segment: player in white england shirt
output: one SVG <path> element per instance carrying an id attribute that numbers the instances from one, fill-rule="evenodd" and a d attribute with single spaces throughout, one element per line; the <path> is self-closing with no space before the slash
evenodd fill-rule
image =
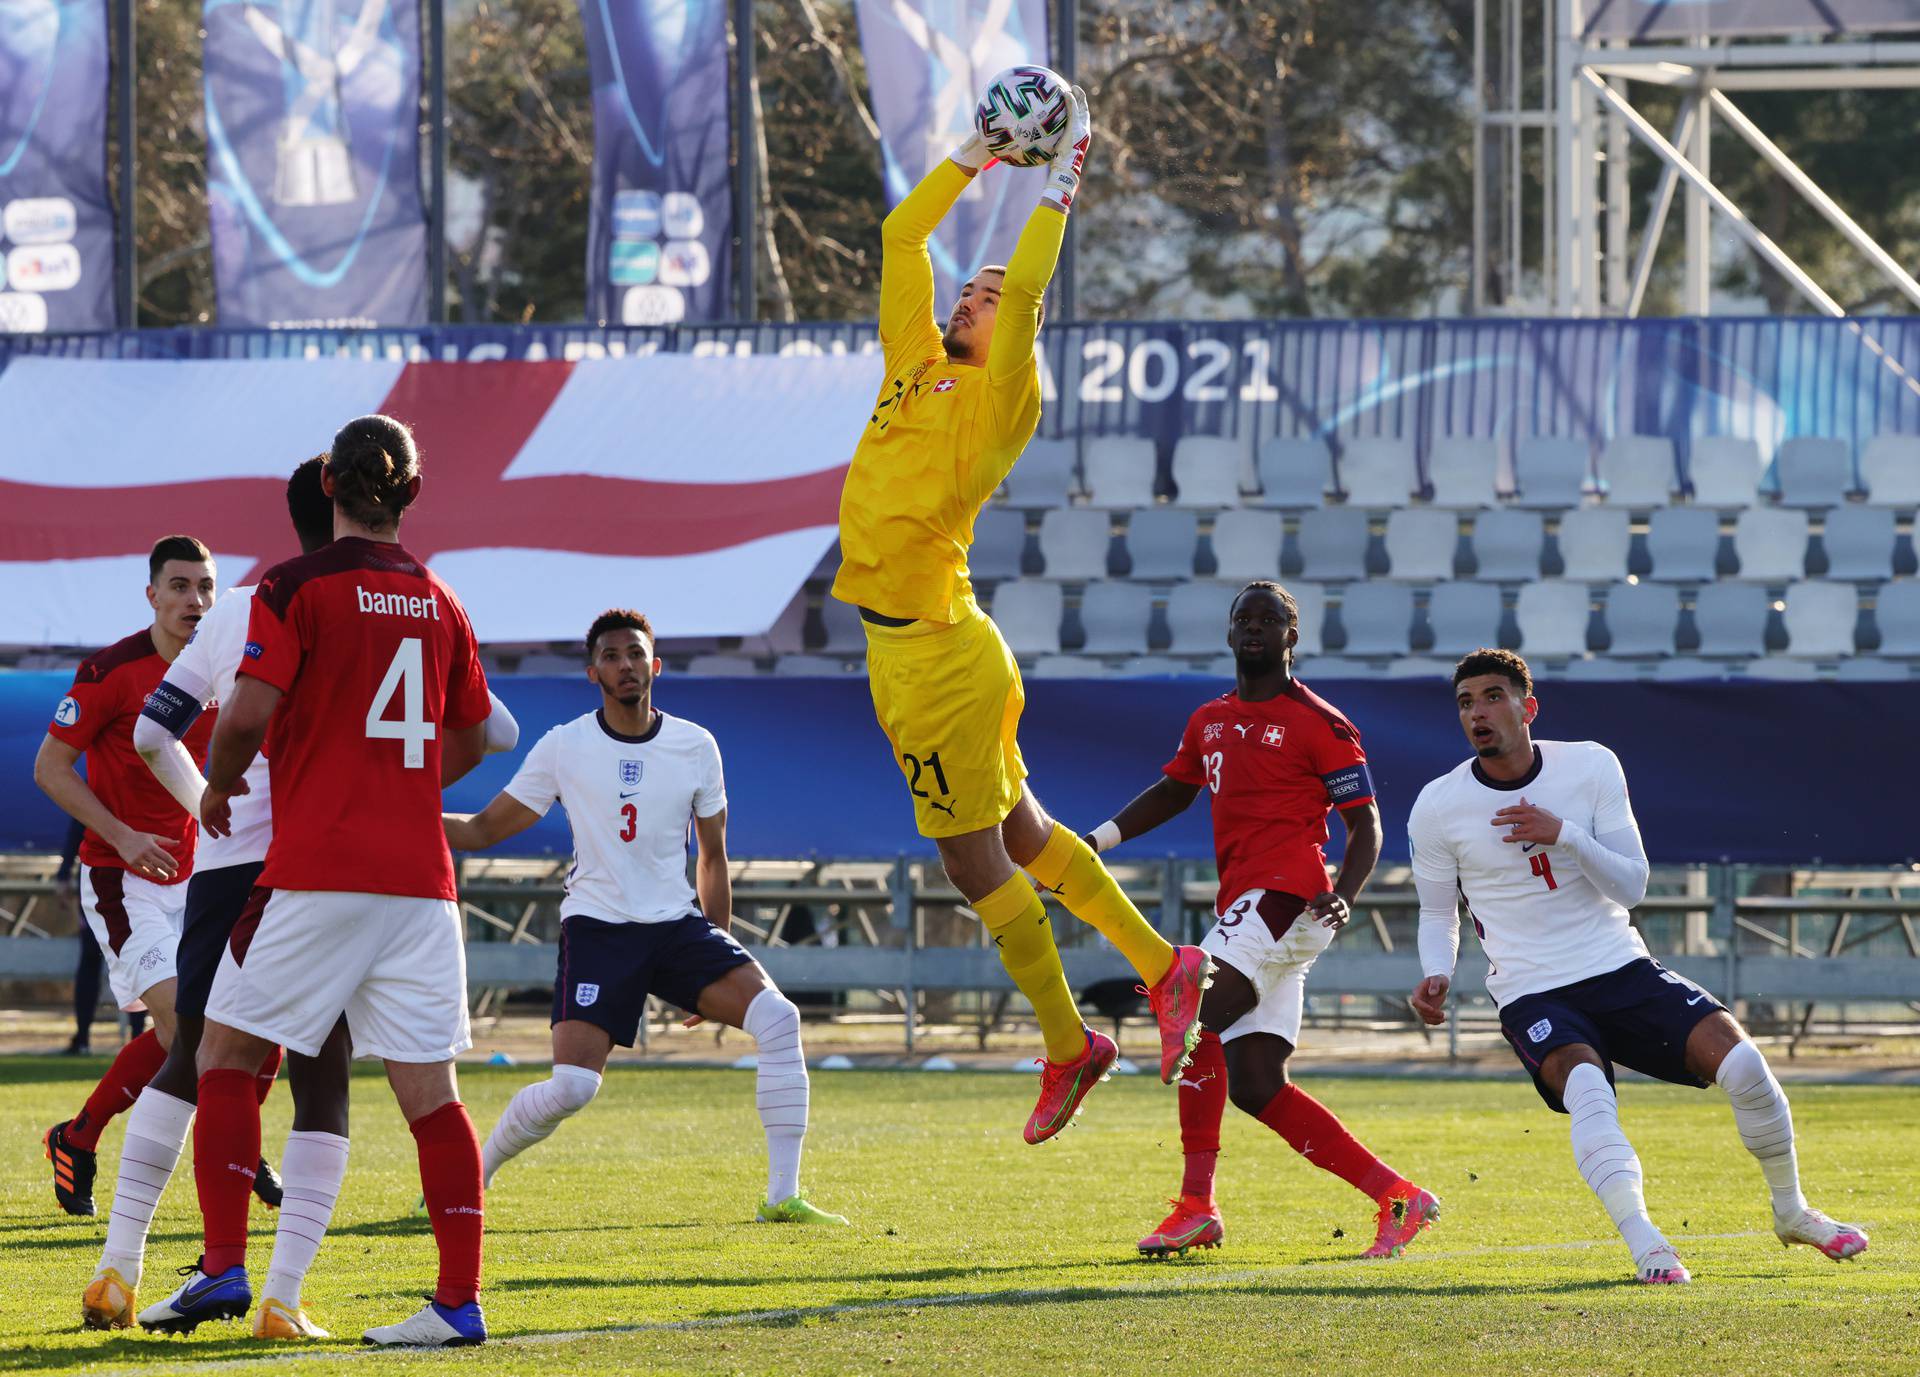
<path id="1" fill-rule="evenodd" d="M 1770 1191 L 1774 1229 L 1783 1244 L 1808 1244 L 1836 1261 L 1855 1257 L 1869 1245 L 1865 1232 L 1811 1209 L 1800 1191 L 1790 1107 L 1766 1060 L 1727 1010 L 1705 990 L 1652 960 L 1628 913 L 1645 895 L 1650 871 L 1618 759 L 1598 742 L 1534 741 L 1530 728 L 1540 710 L 1525 661 L 1509 651 L 1482 649 L 1460 660 L 1453 675 L 1457 711 L 1475 757 L 1423 788 L 1409 818 L 1413 870 L 1420 901 L 1419 946 L 1425 976 L 1410 1001 L 1427 1024 L 1442 1024 L 1457 953 L 1459 908 L 1466 907 L 1489 961 L 1488 990 L 1499 1007 L 1502 1029 L 1549 1107 L 1568 1114 L 1575 1163 L 1624 1237 L 1641 1283 L 1672 1284 L 1691 1280 L 1676 1251 L 1646 1215 L 1639 1158 L 1620 1127 L 1613 1064 L 1695 1088 L 1715 1083 L 1728 1093 L 1740 1139 L 1757 1160 Z"/>
<path id="2" fill-rule="evenodd" d="M 719 748 L 706 729 L 653 708 L 650 690 L 660 671 L 651 625 L 637 612 L 610 609 L 586 633 L 587 678 L 601 690 L 600 708 L 550 730 L 531 750 L 516 775 L 480 814 L 444 816 L 448 841 L 457 850 L 483 850 L 534 825 L 556 801 L 566 808 L 576 856 L 568 876 L 552 1015 L 553 1075 L 519 1090 L 486 1140 L 483 1157 L 487 1185 L 505 1162 L 542 1140 L 597 1095 L 613 1045 L 632 1046 L 650 993 L 689 1011 L 688 1026 L 709 1019 L 745 1030 L 757 1042 L 757 1105 L 769 1151 L 768 1190 L 755 1216 L 762 1222 L 848 1223 L 807 1203 L 798 1185 L 801 1150 L 808 1119 L 809 1091 L 798 1010 L 730 933 L 731 890 L 726 851 L 726 799 Z M 685 876 L 689 822 L 697 842 L 696 887 Z"/>

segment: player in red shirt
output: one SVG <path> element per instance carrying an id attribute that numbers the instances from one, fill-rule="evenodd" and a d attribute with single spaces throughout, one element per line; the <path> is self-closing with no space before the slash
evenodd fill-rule
<path id="1" fill-rule="evenodd" d="M 1212 1188 L 1226 1099 L 1279 1134 L 1295 1150 L 1377 1201 L 1376 1238 L 1365 1257 L 1393 1256 L 1438 1215 L 1438 1201 L 1376 1158 L 1333 1114 L 1288 1078 L 1287 1062 L 1298 1041 L 1306 973 L 1340 928 L 1380 855 L 1382 827 L 1359 733 L 1344 716 L 1292 677 L 1292 653 L 1298 639 L 1297 605 L 1279 584 L 1258 580 L 1242 589 L 1231 607 L 1227 641 L 1236 663 L 1236 689 L 1197 708 L 1163 777 L 1088 837 L 1100 851 L 1159 826 L 1188 808 L 1204 787 L 1209 791 L 1220 881 L 1215 925 L 1200 945 L 1216 960 L 1217 976 L 1201 1001 L 1201 1042 L 1180 1083 L 1179 1112 L 1186 1166 L 1181 1192 L 1168 1219 L 1138 1244 L 1141 1253 L 1156 1256 L 1220 1244 L 1225 1234 Z M 1324 851 L 1328 808 L 1338 809 L 1348 832 L 1344 861 L 1332 888 L 1327 887 Z"/>
<path id="2" fill-rule="evenodd" d="M 379 1056 L 414 1137 L 440 1262 L 438 1286 L 427 1306 L 406 1321 L 366 1331 L 369 1343 L 445 1346 L 479 1343 L 487 1336 L 478 1301 L 483 1211 L 480 1143 L 458 1094 L 452 1058 L 469 1044 L 462 928 L 450 854 L 441 825 L 442 789 L 481 760 L 490 702 L 468 616 L 453 592 L 398 543 L 399 521 L 420 490 L 419 460 L 406 427 L 375 415 L 350 422 L 336 435 L 322 480 L 335 509 L 334 543 L 268 570 L 257 585 L 239 675 L 213 735 L 200 818 L 214 836 L 223 833 L 245 769 L 266 743 L 275 828 L 261 876 L 218 969 L 205 1013 L 194 1143 L 195 1178 L 205 1226 L 205 1250 L 179 1291 L 138 1317 L 147 1328 L 188 1332 L 206 1319 L 242 1317 L 253 1303 L 246 1265 L 248 1183 L 258 1156 L 260 1120 L 252 1071 L 270 1042 L 314 1057 L 343 1013 L 357 1054 Z"/>
<path id="3" fill-rule="evenodd" d="M 108 1120 L 132 1104 L 163 1062 L 174 1031 L 175 952 L 195 846 L 196 823 L 156 780 L 133 747 L 133 730 L 146 700 L 215 600 L 215 570 L 211 553 L 194 537 L 175 534 L 157 542 L 150 553 L 147 599 L 155 614 L 152 625 L 91 656 L 80 666 L 71 689 L 57 707 L 34 764 L 35 784 L 85 828 L 79 852 L 82 912 L 104 955 L 115 999 L 123 1010 L 148 1010 L 153 1026 L 122 1048 L 78 1115 L 48 1130 L 43 1141 L 53 1168 L 55 1198 L 69 1215 L 92 1216 L 97 1143 Z M 184 739 L 193 756 L 203 759 L 213 723 L 210 714 Z M 84 753 L 88 768 L 84 779 L 75 768 Z"/>

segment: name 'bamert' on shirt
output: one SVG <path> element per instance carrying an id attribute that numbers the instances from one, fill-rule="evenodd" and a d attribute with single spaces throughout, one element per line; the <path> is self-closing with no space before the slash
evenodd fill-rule
<path id="1" fill-rule="evenodd" d="M 372 592 L 356 584 L 359 611 L 363 613 L 404 616 L 440 620 L 440 612 L 436 596 L 419 596 L 396 593 Z"/>

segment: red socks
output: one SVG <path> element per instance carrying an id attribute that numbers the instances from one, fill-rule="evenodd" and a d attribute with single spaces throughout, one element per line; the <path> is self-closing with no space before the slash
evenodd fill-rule
<path id="1" fill-rule="evenodd" d="M 1177 1099 L 1185 1164 L 1181 1196 L 1211 1203 L 1220 1141 L 1220 1130 L 1227 1098 L 1227 1072 L 1221 1041 L 1216 1032 L 1203 1029 L 1191 1060 L 1179 1079 Z"/>
<path id="2" fill-rule="evenodd" d="M 483 1223 L 482 1155 L 479 1139 L 463 1104 L 455 1100 L 410 1124 L 416 1140 L 423 1192 L 439 1252 L 440 1268 L 434 1299 L 443 1306 L 456 1307 L 477 1299 L 481 1275 Z"/>
<path id="3" fill-rule="evenodd" d="M 204 1223 L 204 1254 L 200 1267 L 211 1277 L 246 1261 L 248 1206 L 260 1157 L 261 1127 L 253 1073 L 244 1070 L 222 1069 L 205 1072 L 198 1081 L 198 1107 L 194 1130 L 194 1175 Z"/>
<path id="4" fill-rule="evenodd" d="M 130 1107 L 166 1059 L 166 1052 L 153 1029 L 149 1028 L 122 1048 L 87 1100 L 81 1112 L 69 1124 L 63 1136 L 71 1146 L 90 1151 L 96 1150 L 101 1133 L 111 1118 Z"/>
<path id="5" fill-rule="evenodd" d="M 263 1106 L 272 1089 L 283 1061 L 283 1049 L 276 1044 L 262 1062 L 256 1074 L 256 1102 Z"/>
<path id="6" fill-rule="evenodd" d="M 1395 1187 L 1405 1184 L 1402 1178 L 1357 1141 L 1333 1113 L 1294 1084 L 1287 1084 L 1257 1117 L 1312 1163 L 1332 1173 L 1375 1200 L 1383 1203 Z"/>

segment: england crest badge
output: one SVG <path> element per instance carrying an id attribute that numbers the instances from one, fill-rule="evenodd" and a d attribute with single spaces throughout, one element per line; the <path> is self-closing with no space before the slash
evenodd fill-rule
<path id="1" fill-rule="evenodd" d="M 637 759 L 621 759 L 619 763 L 619 780 L 622 787 L 631 787 L 637 785 L 642 779 L 644 761 Z"/>
<path id="2" fill-rule="evenodd" d="M 597 1000 L 601 987 L 596 983 L 580 983 L 576 985 L 575 1002 L 576 1006 L 583 1008 L 593 1005 Z"/>

